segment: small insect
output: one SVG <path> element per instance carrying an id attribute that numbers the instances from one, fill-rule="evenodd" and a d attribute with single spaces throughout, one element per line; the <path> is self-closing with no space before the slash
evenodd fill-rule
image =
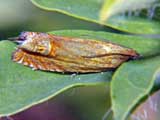
<path id="1" fill-rule="evenodd" d="M 53 71 L 60 72 L 77 72 L 82 73 L 95 72 L 99 72 L 107 70 L 116 68 L 121 64 L 129 59 L 137 58 L 139 56 L 137 52 L 132 49 L 127 48 L 110 42 L 104 42 L 96 40 L 92 40 L 79 38 L 66 37 L 58 36 L 52 34 L 33 32 L 22 32 L 19 37 L 15 38 L 15 42 L 19 43 L 19 44 L 16 50 L 12 55 L 12 59 L 13 61 L 30 67 L 35 70 Z"/>

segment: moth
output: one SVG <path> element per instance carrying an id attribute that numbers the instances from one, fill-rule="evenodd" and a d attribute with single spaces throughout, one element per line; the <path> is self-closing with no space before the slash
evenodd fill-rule
<path id="1" fill-rule="evenodd" d="M 12 56 L 12 60 L 17 63 L 23 64 L 24 65 L 30 67 L 35 70 L 53 71 L 60 72 L 75 72 L 80 73 L 99 72 L 104 71 L 110 69 L 114 69 L 124 62 L 130 59 L 134 59 L 138 57 L 138 53 L 134 50 L 114 43 L 95 40 L 70 37 L 58 36 L 51 34 L 35 32 L 22 32 L 18 37 L 14 39 L 18 44 L 17 49 L 13 52 Z"/>

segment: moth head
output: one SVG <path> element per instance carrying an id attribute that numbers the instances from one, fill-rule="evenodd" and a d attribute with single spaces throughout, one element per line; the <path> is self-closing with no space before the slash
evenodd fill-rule
<path id="1" fill-rule="evenodd" d="M 19 44 L 20 42 L 19 48 L 23 49 L 27 51 L 40 54 L 44 55 L 48 55 L 50 53 L 51 49 L 51 45 L 49 35 L 44 33 L 30 32 L 22 32 L 20 36 L 19 37 Z"/>

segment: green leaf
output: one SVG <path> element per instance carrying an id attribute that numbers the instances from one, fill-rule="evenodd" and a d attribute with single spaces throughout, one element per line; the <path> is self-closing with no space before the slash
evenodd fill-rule
<path id="1" fill-rule="evenodd" d="M 91 74 L 71 75 L 64 74 L 60 73 L 38 71 L 34 71 L 29 68 L 11 61 L 11 57 L 12 53 L 15 49 L 16 45 L 9 41 L 1 41 L 0 44 L 1 57 L 0 58 L 0 116 L 11 115 L 21 111 L 34 105 L 45 101 L 54 96 L 70 88 L 80 86 L 85 86 L 101 84 L 107 83 L 111 78 L 112 73 L 108 71 L 109 72 Z M 160 41 L 154 39 L 150 39 L 139 37 L 122 35 L 103 32 L 99 32 L 80 30 L 65 30 L 61 31 L 55 31 L 50 33 L 58 35 L 77 37 L 82 38 L 96 39 L 98 40 L 109 41 L 129 47 L 135 49 L 139 53 L 144 56 L 154 55 L 160 52 L 159 51 Z"/>
<path id="2" fill-rule="evenodd" d="M 104 83 L 110 80 L 111 74 L 111 72 L 100 73 L 94 74 L 70 75 L 67 75 L 58 73 L 54 73 L 38 71 L 34 71 L 31 69 L 22 65 L 15 63 L 11 61 L 11 53 L 15 50 L 15 46 L 16 45 L 11 42 L 7 41 L 1 41 L 0 44 L 1 57 L 0 62 L 0 112 L 0 116 L 4 116 L 13 114 L 23 110 L 34 105 L 42 102 L 47 100 L 52 97 L 70 88 L 78 86 L 83 86 L 96 85 L 102 83 Z"/>
<path id="3" fill-rule="evenodd" d="M 149 8 L 154 5 L 154 2 L 155 4 L 156 0 L 140 0 L 142 1 L 136 0 L 126 0 L 128 1 L 124 0 L 104 0 L 104 3 L 101 9 L 100 14 L 100 19 L 102 22 L 107 20 L 109 17 L 119 13 L 123 13 L 127 11 L 135 11 L 140 10 L 145 8 Z"/>
<path id="4" fill-rule="evenodd" d="M 102 8 L 103 2 L 103 0 L 84 0 L 86 1 L 78 0 L 67 0 L 67 3 L 66 0 L 31 0 L 33 4 L 43 9 L 50 11 L 55 11 L 63 13 L 73 17 L 89 21 L 97 23 L 103 25 L 111 27 L 115 29 L 116 29 L 127 32 L 136 33 L 149 34 L 153 34 L 160 33 L 160 23 L 157 21 L 151 20 L 146 17 L 146 18 L 140 16 L 138 17 L 134 16 L 118 15 L 111 17 L 106 21 L 105 22 L 101 22 L 99 19 L 100 12 Z"/>
<path id="5" fill-rule="evenodd" d="M 149 59 L 148 59 L 133 61 L 123 64 L 115 73 L 112 78 L 111 89 L 112 109 L 114 113 L 114 116 L 116 120 L 125 120 L 126 118 L 133 108 L 138 102 L 141 99 L 146 95 L 149 94 L 152 88 L 157 77 L 158 72 L 160 72 L 160 56 L 156 56 L 158 57 L 153 57 Z"/>

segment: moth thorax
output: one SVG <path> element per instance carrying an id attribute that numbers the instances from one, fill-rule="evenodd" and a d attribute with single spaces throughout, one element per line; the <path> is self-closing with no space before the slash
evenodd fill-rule
<path id="1" fill-rule="evenodd" d="M 49 40 L 37 40 L 33 39 L 31 40 L 27 40 L 20 45 L 19 48 L 25 49 L 26 50 L 30 52 L 36 53 L 44 55 L 48 55 L 50 53 L 51 49 L 51 45 Z"/>
<path id="2" fill-rule="evenodd" d="M 41 54 L 44 55 L 49 55 L 49 54 L 51 50 L 51 44 L 49 40 L 42 40 L 44 41 L 40 41 L 36 46 L 35 44 L 35 50 L 36 52 Z"/>

